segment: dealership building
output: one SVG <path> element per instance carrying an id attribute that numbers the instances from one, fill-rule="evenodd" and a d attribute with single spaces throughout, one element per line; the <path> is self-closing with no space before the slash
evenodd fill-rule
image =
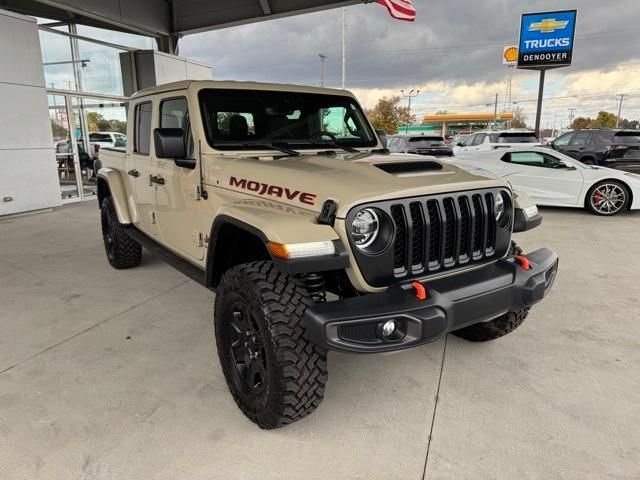
<path id="1" fill-rule="evenodd" d="M 176 80 L 213 78 L 212 66 L 178 56 L 178 39 L 186 34 L 359 3 L 363 1 L 303 0 L 295 2 L 278 2 L 271 0 L 255 0 L 230 5 L 226 2 L 198 0 L 187 2 L 179 0 L 119 0 L 101 3 L 88 0 L 0 0 L 0 97 L 3 107 L 0 112 L 0 216 L 55 207 L 65 203 L 95 198 L 96 187 L 92 166 L 102 147 L 121 147 L 126 145 L 126 103 L 129 96 L 139 89 Z"/>

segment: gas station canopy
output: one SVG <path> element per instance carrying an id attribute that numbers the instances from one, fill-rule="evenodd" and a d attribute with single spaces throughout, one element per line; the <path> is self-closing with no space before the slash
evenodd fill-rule
<path id="1" fill-rule="evenodd" d="M 0 8 L 28 15 L 116 30 L 124 31 L 159 38 L 173 38 L 173 45 L 181 35 L 261 21 L 362 3 L 368 3 L 373 0 L 200 0 L 0 0 Z"/>

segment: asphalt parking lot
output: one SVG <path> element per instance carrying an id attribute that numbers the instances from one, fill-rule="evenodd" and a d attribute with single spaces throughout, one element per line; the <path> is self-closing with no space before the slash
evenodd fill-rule
<path id="1" fill-rule="evenodd" d="M 140 268 L 116 272 L 106 262 L 99 232 L 97 207 L 94 202 L 63 207 L 48 213 L 0 220 L 0 479 L 327 479 L 556 479 L 640 479 L 640 212 L 602 219 L 577 210 L 545 209 L 543 226 L 517 237 L 525 251 L 547 245 L 560 255 L 560 273 L 553 292 L 515 333 L 495 342 L 473 345 L 454 336 L 404 353 L 385 356 L 330 355 L 328 392 L 322 405 L 315 414 L 283 430 L 261 431 L 243 416 L 229 394 L 217 361 L 212 328 L 212 294 L 148 254 Z"/>

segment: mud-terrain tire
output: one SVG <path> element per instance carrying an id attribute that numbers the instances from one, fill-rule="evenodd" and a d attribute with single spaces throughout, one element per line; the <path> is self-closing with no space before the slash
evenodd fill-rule
<path id="1" fill-rule="evenodd" d="M 142 248 L 140 244 L 128 236 L 122 225 L 119 223 L 112 197 L 108 196 L 102 200 L 101 213 L 101 220 L 102 232 L 106 255 L 111 266 L 117 269 L 124 269 L 136 267 L 140 264 L 142 256 Z"/>
<path id="2" fill-rule="evenodd" d="M 530 306 L 514 312 L 509 312 L 493 320 L 474 324 L 451 333 L 468 341 L 477 342 L 483 342 L 497 339 L 508 334 L 520 326 L 529 314 Z M 512 240 L 509 255 L 521 255 L 523 251 Z"/>
<path id="3" fill-rule="evenodd" d="M 313 412 L 322 401 L 328 376 L 327 371 L 326 351 L 306 340 L 303 319 L 306 309 L 313 304 L 301 280 L 278 271 L 271 261 L 258 261 L 233 267 L 224 274 L 217 291 L 214 316 L 216 341 L 220 362 L 229 388 L 238 406 L 247 417 L 263 429 L 278 428 L 296 421 Z"/>

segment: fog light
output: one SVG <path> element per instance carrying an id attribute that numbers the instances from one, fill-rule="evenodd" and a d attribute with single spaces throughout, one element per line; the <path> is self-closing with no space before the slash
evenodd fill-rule
<path id="1" fill-rule="evenodd" d="M 382 333 L 385 338 L 391 337 L 396 331 L 397 328 L 396 321 L 392 319 L 385 322 L 382 328 Z"/>

